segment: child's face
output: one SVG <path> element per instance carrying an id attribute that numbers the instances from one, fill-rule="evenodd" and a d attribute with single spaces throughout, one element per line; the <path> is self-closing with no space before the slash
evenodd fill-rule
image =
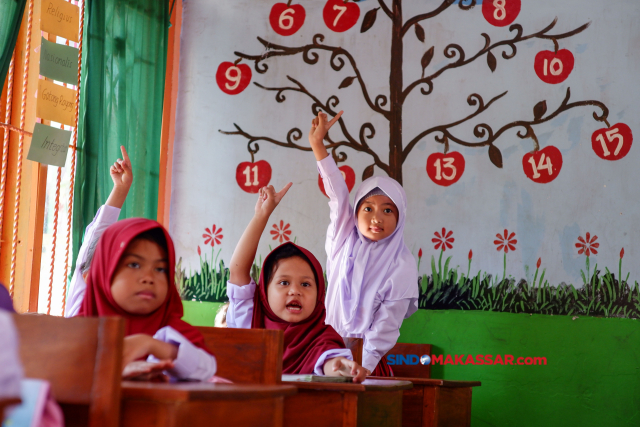
<path id="1" fill-rule="evenodd" d="M 396 228 L 398 219 L 398 210 L 396 206 L 389 197 L 382 195 L 377 195 L 368 198 L 362 202 L 358 210 L 357 217 L 358 229 L 364 236 L 373 241 L 379 241 L 391 235 Z"/>
<path id="2" fill-rule="evenodd" d="M 149 314 L 159 308 L 165 301 L 168 291 L 168 263 L 166 251 L 156 243 L 142 239 L 136 239 L 131 242 L 120 259 L 111 283 L 111 293 L 116 303 L 125 311 L 132 314 Z"/>
<path id="3" fill-rule="evenodd" d="M 280 260 L 277 264 L 274 272 L 267 289 L 267 296 L 269 305 L 273 312 L 280 318 L 285 321 L 294 323 L 302 321 L 310 316 L 314 310 L 316 305 L 318 290 L 314 274 L 309 264 L 302 258 L 296 256 Z"/>

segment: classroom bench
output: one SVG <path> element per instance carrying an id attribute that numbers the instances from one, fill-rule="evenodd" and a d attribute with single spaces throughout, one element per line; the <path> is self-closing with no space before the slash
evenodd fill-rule
<path id="1" fill-rule="evenodd" d="M 172 384 L 124 381 L 122 388 L 121 427 L 151 426 L 160 427 L 209 427 L 217 425 L 240 427 L 279 427 L 283 425 L 283 416 L 284 398 L 296 394 L 296 388 L 289 385 L 255 385 L 215 384 L 195 382 L 185 382 Z"/>
<path id="2" fill-rule="evenodd" d="M 367 379 L 362 384 L 348 383 L 301 382 L 283 382 L 283 384 L 293 385 L 298 389 L 298 393 L 285 398 L 284 407 L 284 426 L 291 427 L 297 426 L 312 427 L 330 426 L 355 427 L 375 426 L 382 427 L 400 427 L 402 423 L 402 404 L 403 392 L 411 389 L 412 385 L 407 381 L 403 381 L 380 379 Z"/>

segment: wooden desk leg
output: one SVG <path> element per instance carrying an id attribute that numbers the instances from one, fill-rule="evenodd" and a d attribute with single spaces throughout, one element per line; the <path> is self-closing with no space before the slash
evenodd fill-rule
<path id="1" fill-rule="evenodd" d="M 345 395 L 356 395 L 356 393 L 348 393 L 337 391 L 329 391 L 307 390 L 299 389 L 297 394 L 291 396 L 287 396 L 284 401 L 284 420 L 283 425 L 286 427 L 333 427 L 342 425 L 350 427 L 356 427 L 355 422 L 357 415 L 357 408 L 351 411 L 348 418 L 344 413 L 345 407 L 350 406 L 345 401 Z M 352 419 L 355 420 L 350 424 L 345 420 Z"/>
<path id="2" fill-rule="evenodd" d="M 358 399 L 358 426 L 361 427 L 402 427 L 402 408 L 403 390 L 398 390 L 389 392 L 385 391 L 368 392 L 359 394 Z"/>
<path id="3" fill-rule="evenodd" d="M 409 390 L 404 390 L 402 404 L 402 427 L 422 427 L 426 409 L 424 395 L 425 391 L 425 387 L 421 386 L 413 386 L 415 387 Z"/>
<path id="4" fill-rule="evenodd" d="M 358 394 L 354 393 L 345 393 L 343 397 L 343 420 L 342 427 L 357 427 L 358 417 Z"/>
<path id="5" fill-rule="evenodd" d="M 424 400 L 423 427 L 469 427 L 471 419 L 471 397 L 472 391 L 471 387 L 424 387 Z"/>

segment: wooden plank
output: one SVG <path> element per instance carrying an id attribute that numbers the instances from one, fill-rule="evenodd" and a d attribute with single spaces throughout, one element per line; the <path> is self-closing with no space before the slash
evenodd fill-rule
<path id="1" fill-rule="evenodd" d="M 122 416 L 121 423 L 123 427 L 147 425 L 166 427 L 195 427 L 217 425 L 281 427 L 283 423 L 284 397 L 296 394 L 296 387 L 278 385 L 253 385 L 190 383 L 165 384 L 133 382 L 122 382 Z"/>
<path id="2" fill-rule="evenodd" d="M 283 330 L 224 328 L 198 327 L 205 339 L 205 345 L 216 356 L 218 363 L 217 375 L 227 378 L 236 383 L 251 384 L 280 384 L 282 375 L 283 337 Z"/>
<path id="3" fill-rule="evenodd" d="M 294 385 L 301 390 L 324 390 L 349 392 L 382 391 L 388 391 L 407 390 L 412 388 L 412 382 L 400 380 L 376 379 L 367 379 L 361 383 L 340 383 L 318 382 L 283 382 L 283 384 Z"/>
<path id="4" fill-rule="evenodd" d="M 362 365 L 363 347 L 363 338 L 343 338 L 346 346 L 351 351 L 353 356 L 353 360 Z"/>
<path id="5" fill-rule="evenodd" d="M 45 379 L 50 382 L 52 394 L 65 410 L 67 406 L 75 414 L 87 413 L 86 418 L 90 427 L 117 427 L 119 419 L 120 385 L 125 320 L 115 317 L 87 318 L 73 318 L 69 319 L 43 315 L 14 315 L 14 320 L 19 336 L 21 358 L 26 377 Z M 70 417 L 70 412 L 65 412 L 65 418 L 76 420 L 77 416 Z M 79 406 L 88 407 L 88 412 Z"/>
<path id="6" fill-rule="evenodd" d="M 454 380 L 432 379 L 428 378 L 406 377 L 401 377 L 397 376 L 391 377 L 379 377 L 371 376 L 366 379 L 394 380 L 401 381 L 407 381 L 411 382 L 415 385 L 435 386 L 452 387 L 476 387 L 481 386 L 481 381 L 464 381 Z"/>
<path id="7" fill-rule="evenodd" d="M 416 365 L 411 365 L 405 363 L 401 364 L 391 365 L 395 377 L 430 378 L 431 372 L 431 364 L 425 365 L 419 363 Z M 423 355 L 427 355 L 431 356 L 432 352 L 431 344 L 419 344 L 398 343 L 386 354 L 401 355 L 415 355 L 420 358 Z"/>

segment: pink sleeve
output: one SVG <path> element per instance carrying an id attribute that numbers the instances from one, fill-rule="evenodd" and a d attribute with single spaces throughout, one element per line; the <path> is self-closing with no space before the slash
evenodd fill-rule
<path id="1" fill-rule="evenodd" d="M 337 254 L 346 240 L 354 230 L 355 225 L 353 211 L 349 199 L 349 191 L 341 172 L 332 157 L 329 156 L 317 163 L 318 170 L 323 180 L 324 188 L 326 193 L 329 198 L 330 216 L 331 222 L 327 230 L 326 249 L 329 259 L 333 259 Z"/>

